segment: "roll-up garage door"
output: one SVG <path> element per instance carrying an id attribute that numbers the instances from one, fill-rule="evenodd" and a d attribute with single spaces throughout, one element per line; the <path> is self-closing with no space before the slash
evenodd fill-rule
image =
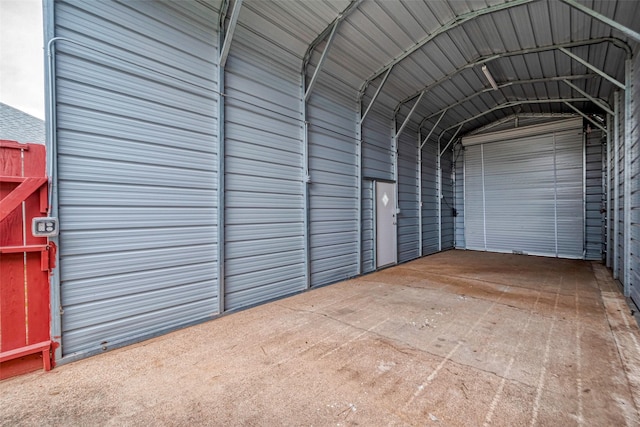
<path id="1" fill-rule="evenodd" d="M 465 236 L 467 249 L 571 258 L 583 258 L 584 246 L 584 176 L 582 119 L 572 119 L 552 123 L 463 138 L 465 149 Z"/>

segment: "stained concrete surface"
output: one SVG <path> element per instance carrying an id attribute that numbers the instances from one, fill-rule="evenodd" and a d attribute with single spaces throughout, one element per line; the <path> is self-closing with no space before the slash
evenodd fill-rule
<path id="1" fill-rule="evenodd" d="M 450 251 L 233 314 L 135 345 L 41 372 L 0 382 L 0 418 L 2 425 L 326 425 L 552 426 L 565 425 L 608 426 L 640 425 L 640 332 L 609 273 L 599 263 L 477 252 Z"/>

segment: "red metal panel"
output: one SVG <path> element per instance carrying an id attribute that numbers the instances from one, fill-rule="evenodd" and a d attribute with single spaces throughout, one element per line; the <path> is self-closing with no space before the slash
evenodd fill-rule
<path id="1" fill-rule="evenodd" d="M 1 330 L 0 341 L 0 352 L 13 350 L 19 347 L 27 345 L 27 338 L 25 324 L 25 269 L 22 252 L 14 254 L 4 254 L 0 255 L 0 264 L 2 272 L 0 280 L 0 326 Z"/>
<path id="2" fill-rule="evenodd" d="M 49 309 L 50 305 L 49 290 L 49 270 L 42 271 L 41 259 L 43 258 L 43 253 L 26 253 L 26 275 L 27 295 L 28 307 L 27 305 L 28 333 L 28 343 L 30 344 L 49 340 L 50 333 L 49 328 Z"/>
<path id="3" fill-rule="evenodd" d="M 35 361 L 39 361 L 47 371 L 51 368 L 49 273 L 52 266 L 50 248 L 55 255 L 55 247 L 44 238 L 31 236 L 31 218 L 45 214 L 47 209 L 47 180 L 45 176 L 45 146 L 33 144 L 19 144 L 14 141 L 0 141 L 0 351 L 0 377 L 5 378 L 11 375 L 33 370 Z"/>

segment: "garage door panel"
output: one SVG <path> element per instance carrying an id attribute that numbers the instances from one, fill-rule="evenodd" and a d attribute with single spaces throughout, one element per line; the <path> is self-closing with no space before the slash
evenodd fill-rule
<path id="1" fill-rule="evenodd" d="M 530 254 L 576 258 L 582 258 L 584 242 L 584 213 L 583 144 L 581 119 L 566 122 L 554 132 L 543 134 L 532 129 L 523 129 L 521 135 L 504 141 L 497 132 L 493 142 L 486 142 L 487 135 L 482 143 L 467 146 L 465 153 L 465 239 L 467 248 L 503 252 L 522 252 Z M 472 139 L 463 140 L 463 144 L 474 144 Z M 529 131 L 535 136 L 526 136 Z"/>

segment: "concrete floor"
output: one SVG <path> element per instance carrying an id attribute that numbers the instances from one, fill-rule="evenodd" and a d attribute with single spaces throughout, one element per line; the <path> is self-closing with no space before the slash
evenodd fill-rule
<path id="1" fill-rule="evenodd" d="M 37 372 L 0 383 L 0 424 L 9 425 L 408 425 L 474 426 L 567 425 L 609 426 L 640 425 L 640 331 L 607 271 L 597 263 L 489 253 L 450 251 L 227 316 L 145 342 L 56 368 L 50 373 Z"/>

